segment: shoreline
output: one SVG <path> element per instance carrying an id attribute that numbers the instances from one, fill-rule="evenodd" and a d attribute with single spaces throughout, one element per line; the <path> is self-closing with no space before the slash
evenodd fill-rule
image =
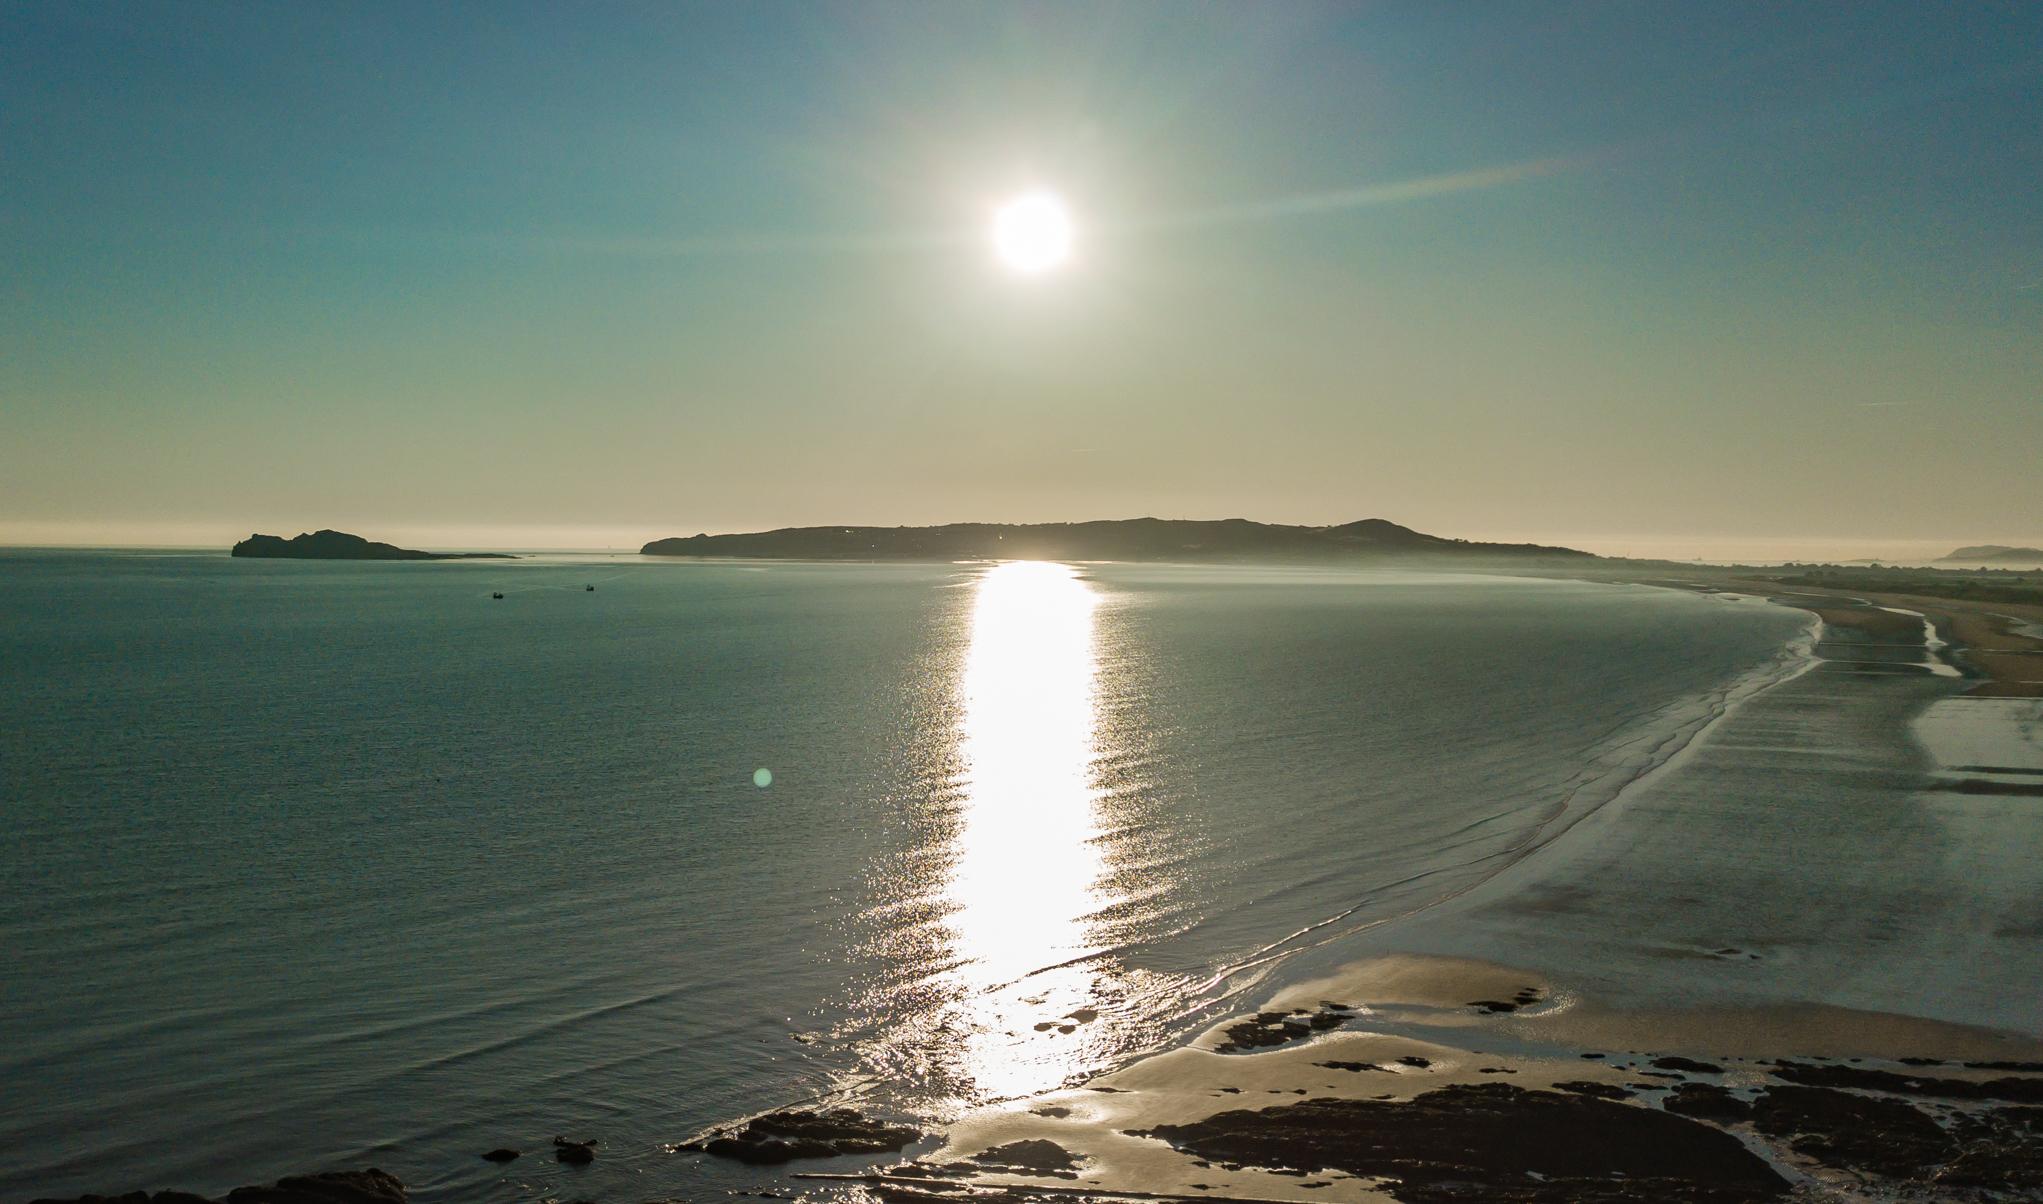
<path id="1" fill-rule="evenodd" d="M 1997 965 L 2007 981 L 1983 984 L 1993 942 L 1904 933 L 1877 983 L 1825 964 L 1823 942 L 1835 941 L 1830 960 L 1851 962 L 1892 933 L 1856 948 L 1857 933 L 1783 932 L 1783 941 L 1702 938 L 1745 913 L 1761 913 L 1745 931 L 1795 928 L 1766 920 L 1766 886 L 1798 868 L 1762 827 L 1728 830 L 1737 857 L 1777 862 L 1747 885 L 1711 867 L 1684 880 L 1679 856 L 1654 859 L 1656 826 L 1713 809 L 1676 781 L 1649 781 L 1693 754 L 1698 778 L 1723 788 L 1772 740 L 1774 783 L 1814 770 L 1845 783 L 1815 818 L 1849 816 L 1875 799 L 1887 818 L 1928 811 L 1947 831 L 1982 816 L 1945 813 L 1972 769 L 1924 754 L 1910 734 L 1928 715 L 1972 729 L 1982 709 L 2030 708 L 2024 682 L 1958 639 L 1983 608 L 1943 600 L 1799 594 L 1770 600 L 1810 612 L 1820 621 L 1812 663 L 1756 692 L 1775 703 L 1734 723 L 1728 707 L 1671 757 L 1576 822 L 1606 829 L 1583 841 L 1548 840 L 1460 897 L 1340 940 L 1342 959 L 1272 997 L 1260 1013 L 1223 1020 L 1190 1042 L 1065 1091 L 980 1110 L 951 1127 L 938 1151 L 867 1183 L 884 1199 L 1003 1199 L 1054 1199 L 1079 1186 L 1115 1199 L 1370 1200 L 1896 1199 L 1934 1183 L 1941 1199 L 2001 1200 L 2043 1191 L 2043 966 Z M 1585 1126 L 1637 1120 L 1553 1101 L 1581 1097 L 1689 1125 L 1645 1139 L 1669 1170 L 1703 1130 L 1731 1138 L 1760 1168 L 1736 1184 L 1680 1177 L 1648 1184 L 1638 1166 L 1592 1165 L 1574 1182 L 1513 1162 L 1458 1168 L 1329 1152 L 1392 1131 L 1403 1141 L 1483 1141 L 1484 1124 L 1531 1125 L 1557 1107 Z M 1793 750 L 1839 715 L 1860 724 L 1826 762 Z M 2017 731 L 2019 765 L 2043 781 L 2043 747 Z M 1870 732 L 1887 757 L 1876 765 L 1850 744 Z M 1896 865 L 1899 898 L 1927 868 Z M 1910 992 L 1895 985 L 1912 969 L 1933 985 Z M 1856 839 L 1880 840 L 1879 824 L 1863 819 Z M 1714 888 L 1718 903 L 1680 895 Z M 2034 885 L 2017 880 L 2002 905 Z"/>
<path id="2" fill-rule="evenodd" d="M 1287 936 L 1215 971 L 1216 982 L 1250 969 L 1346 941 L 1354 941 L 1375 930 L 1405 923 L 1489 889 L 1492 882 L 1564 838 L 1574 827 L 1623 802 L 1627 794 L 1641 788 L 1655 778 L 1674 771 L 1697 742 L 1742 704 L 1819 666 L 1820 617 L 1800 636 L 1786 643 L 1771 661 L 1753 667 L 1710 694 L 1699 696 L 1704 713 L 1660 734 L 1643 766 L 1607 765 L 1584 767 L 1596 776 L 1576 783 L 1553 813 L 1531 830 L 1523 844 L 1500 854 L 1506 860 L 1483 876 L 1449 894 L 1402 913 L 1363 922 L 1302 944 L 1293 944 L 1302 937 L 1337 924 L 1348 912 Z M 1577 806 L 1579 795 L 1612 775 L 1619 779 L 1605 788 L 1605 796 Z"/>
<path id="3" fill-rule="evenodd" d="M 2043 698 L 2043 605 L 2020 602 L 1982 601 L 1879 591 L 1852 591 L 1799 586 L 1753 574 L 1697 571 L 1692 573 L 1618 574 L 1580 578 L 1701 591 L 1747 594 L 1818 615 L 1827 623 L 1872 633 L 1911 638 L 1910 615 L 1930 624 L 1959 666 L 1975 680 L 1965 693 L 1971 697 Z"/>

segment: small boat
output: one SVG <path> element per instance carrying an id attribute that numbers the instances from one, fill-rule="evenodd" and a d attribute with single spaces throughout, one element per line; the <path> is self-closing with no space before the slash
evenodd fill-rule
<path id="1" fill-rule="evenodd" d="M 596 587 L 592 584 L 588 584 L 584 586 L 586 592 L 594 592 Z"/>
<path id="2" fill-rule="evenodd" d="M 505 595 L 501 592 L 492 592 L 492 598 L 496 600 L 502 600 Z"/>

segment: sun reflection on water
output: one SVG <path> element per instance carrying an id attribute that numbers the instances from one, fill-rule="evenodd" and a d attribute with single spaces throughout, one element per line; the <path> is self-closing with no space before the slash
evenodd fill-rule
<path id="1" fill-rule="evenodd" d="M 1083 1067 L 1087 1025 L 1097 1017 L 1101 1001 L 1092 918 L 1106 906 L 1093 771 L 1096 749 L 1096 658 L 1094 621 L 1099 596 L 1072 568 L 1057 564 L 1015 561 L 988 570 L 979 580 L 961 681 L 963 796 L 947 886 L 948 930 L 964 1023 L 961 1073 L 981 1096 L 1005 1097 L 1053 1088 Z"/>
<path id="2" fill-rule="evenodd" d="M 974 572 L 959 626 L 940 626 L 926 748 L 917 750 L 927 794 L 907 815 L 922 837 L 876 868 L 884 902 L 863 916 L 870 935 L 866 951 L 890 971 L 863 991 L 840 1033 L 860 1043 L 859 1070 L 848 1091 L 889 1093 L 907 1109 L 941 1121 L 981 1104 L 1051 1091 L 1099 1073 L 1163 1036 L 1196 984 L 1180 971 L 1130 966 L 1122 958 L 1127 945 L 1182 931 L 1182 916 L 1168 897 L 1179 852 L 1142 801 L 1143 779 L 1129 759 L 1144 737 L 1129 721 L 1110 603 L 1077 569 L 1056 563 L 1008 562 Z"/>

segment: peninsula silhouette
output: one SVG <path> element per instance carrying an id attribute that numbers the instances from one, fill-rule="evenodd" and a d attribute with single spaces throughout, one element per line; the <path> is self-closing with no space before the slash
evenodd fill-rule
<path id="1" fill-rule="evenodd" d="M 1140 518 L 1073 523 L 1021 524 L 959 523 L 925 527 L 803 527 L 742 534 L 699 535 L 656 540 L 643 545 L 641 553 L 650 556 L 816 559 L 1302 560 L 1311 561 L 1399 558 L 1509 559 L 1515 562 L 1546 558 L 1594 561 L 1592 554 L 1558 546 L 1474 542 L 1426 534 L 1376 517 L 1334 526 L 1295 526 L 1231 519 L 1210 521 Z"/>

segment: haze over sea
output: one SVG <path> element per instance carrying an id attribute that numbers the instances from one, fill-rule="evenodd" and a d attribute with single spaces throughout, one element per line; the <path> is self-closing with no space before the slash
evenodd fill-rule
<path id="1" fill-rule="evenodd" d="M 174 1185 L 208 1193 L 321 1165 L 382 1165 L 427 1201 L 485 1199 L 503 1175 L 544 1192 L 594 1196 L 757 1179 L 660 1151 L 709 1123 L 843 1092 L 935 1122 L 980 1102 L 1050 1089 L 1170 1042 L 1282 980 L 1287 954 L 1467 889 L 1668 758 L 1734 691 L 1797 665 L 1808 617 L 1763 603 L 1630 586 L 1383 571 L 1108 565 L 650 564 L 585 556 L 464 564 L 260 562 L 210 553 L 0 552 L 0 747 L 10 839 L 1 845 L 0 1196 Z M 603 1156 L 579 1176 L 531 1155 L 504 1172 L 474 1157 L 500 1144 L 538 1151 L 554 1133 L 600 1136 Z"/>

